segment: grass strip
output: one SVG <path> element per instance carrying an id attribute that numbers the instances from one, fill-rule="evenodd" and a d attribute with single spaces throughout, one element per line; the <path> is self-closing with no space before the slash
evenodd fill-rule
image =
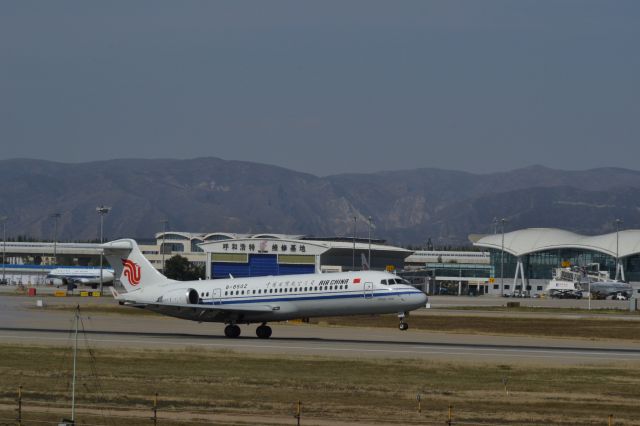
<path id="1" fill-rule="evenodd" d="M 78 423 L 105 424 L 122 424 L 129 410 L 145 413 L 143 418 L 132 416 L 126 424 L 148 424 L 152 398 L 156 391 L 159 395 L 159 414 L 162 425 L 189 424 L 191 418 L 211 416 L 211 424 L 217 416 L 224 416 L 226 424 L 241 423 L 252 417 L 276 416 L 275 424 L 293 422 L 294 403 L 300 399 L 303 404 L 303 418 L 339 424 L 363 423 L 408 424 L 444 424 L 448 406 L 453 404 L 455 420 L 476 424 L 579 425 L 604 424 L 609 413 L 616 413 L 616 424 L 634 424 L 640 416 L 640 365 L 623 364 L 550 368 L 540 365 L 505 365 L 401 359 L 352 359 L 301 356 L 291 357 L 241 354 L 230 351 L 203 351 L 197 347 L 180 350 L 80 350 L 78 362 L 77 403 L 82 410 L 93 410 L 93 414 L 79 414 Z M 71 348 L 12 345 L 0 345 L 0 405 L 0 417 L 16 415 L 5 408 L 14 403 L 18 386 L 23 385 L 24 418 L 45 418 L 35 408 L 63 409 L 69 405 Z M 416 393 L 422 396 L 422 414 L 417 413 Z M 60 420 L 53 413 L 48 420 Z"/>
<path id="2" fill-rule="evenodd" d="M 620 320 L 609 318 L 581 318 L 577 319 L 569 318 L 523 318 L 515 317 L 456 315 L 438 315 L 436 311 L 426 315 L 419 315 L 411 316 L 406 319 L 412 329 L 416 329 L 435 332 L 450 332 L 515 335 L 572 338 L 603 339 L 616 339 L 636 341 L 640 341 L 640 325 L 636 321 Z M 372 327 L 397 327 L 398 319 L 396 315 L 380 315 L 376 316 L 363 316 L 331 317 L 311 319 L 311 323 L 341 326 Z"/>

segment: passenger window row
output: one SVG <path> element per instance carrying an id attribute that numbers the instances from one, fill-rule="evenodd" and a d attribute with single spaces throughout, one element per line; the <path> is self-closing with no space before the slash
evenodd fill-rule
<path id="1" fill-rule="evenodd" d="M 348 288 L 347 285 L 336 285 L 334 286 L 320 286 L 308 287 L 280 288 L 260 289 L 254 290 L 247 290 L 246 295 L 255 294 L 293 293 L 297 293 L 315 291 L 345 290 Z M 246 290 L 235 290 L 235 294 L 236 295 L 245 295 L 245 291 Z M 225 291 L 224 296 L 234 296 L 234 290 L 230 291 Z M 209 292 L 205 294 L 209 297 Z"/>

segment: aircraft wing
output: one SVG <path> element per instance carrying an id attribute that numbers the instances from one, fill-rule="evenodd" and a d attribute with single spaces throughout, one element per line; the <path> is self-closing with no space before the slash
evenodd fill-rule
<path id="1" fill-rule="evenodd" d="M 245 305 L 239 304 L 228 305 L 218 304 L 176 304 L 156 302 L 139 302 L 133 299 L 127 299 L 127 293 L 120 294 L 112 286 L 110 289 L 114 297 L 122 305 L 144 309 L 170 316 L 198 321 L 219 322 L 232 321 L 240 321 L 244 318 L 258 315 L 262 317 L 274 311 L 279 311 L 283 308 L 288 309 L 281 303 L 275 305 L 269 304 L 250 304 Z"/>
<path id="2" fill-rule="evenodd" d="M 248 306 L 238 305 L 219 305 L 197 304 L 177 304 L 155 303 L 139 304 L 141 303 L 127 303 L 125 300 L 125 305 L 130 305 L 173 317 L 202 321 L 223 322 L 231 320 L 240 321 L 247 316 L 264 315 L 274 311 L 274 307 L 269 305 L 260 305 L 252 304 Z"/>

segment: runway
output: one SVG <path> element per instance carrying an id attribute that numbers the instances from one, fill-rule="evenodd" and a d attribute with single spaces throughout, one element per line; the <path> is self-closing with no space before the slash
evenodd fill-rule
<path id="1" fill-rule="evenodd" d="M 129 315 L 131 308 L 123 307 L 123 314 L 82 314 L 82 324 L 86 334 L 81 340 L 93 347 L 159 350 L 164 349 L 179 350 L 186 347 L 208 350 L 228 350 L 240 353 L 348 357 L 460 360 L 476 362 L 531 363 L 550 365 L 601 364 L 615 362 L 640 362 L 640 343 L 616 340 L 563 339 L 515 336 L 429 332 L 411 329 L 405 332 L 392 328 L 331 327 L 324 325 L 293 323 L 272 323 L 273 337 L 267 340 L 255 338 L 255 325 L 242 325 L 242 336 L 236 340 L 223 337 L 224 324 L 191 322 L 157 315 Z M 36 309 L 34 299 L 0 296 L 0 341 L 13 344 L 70 345 L 74 313 L 46 308 Z M 68 304 L 78 303 L 78 299 L 67 299 L 56 303 Z M 89 300 L 97 304 L 113 303 L 107 299 Z"/>
<path id="2" fill-rule="evenodd" d="M 377 339 L 381 336 L 355 339 L 332 338 L 315 326 L 312 334 L 323 337 L 276 337 L 265 341 L 252 337 L 243 337 L 235 339 L 209 335 L 181 333 L 94 331 L 88 330 L 82 340 L 95 347 L 150 349 L 179 349 L 183 348 L 222 349 L 251 353 L 292 354 L 355 357 L 362 357 L 442 359 L 463 359 L 484 362 L 525 360 L 556 364 L 599 363 L 617 361 L 633 362 L 640 361 L 640 348 L 587 347 L 583 346 L 547 346 L 535 344 L 523 345 L 502 343 L 463 343 L 424 342 L 420 338 L 423 333 L 416 333 L 403 340 L 387 341 Z M 10 328 L 0 328 L 0 338 L 3 342 L 47 344 L 54 345 L 69 345 L 72 334 L 69 330 Z M 340 330 L 354 336 L 365 330 L 345 328 Z M 496 340 L 491 336 L 485 336 L 488 342 Z"/>

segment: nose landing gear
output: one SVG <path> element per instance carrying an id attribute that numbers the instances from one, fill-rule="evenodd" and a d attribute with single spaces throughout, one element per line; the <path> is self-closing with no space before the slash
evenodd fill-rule
<path id="1" fill-rule="evenodd" d="M 256 330 L 256 334 L 258 338 L 264 339 L 268 339 L 271 335 L 272 331 L 271 327 L 267 326 L 266 323 L 262 323 L 262 325 L 258 326 Z"/>
<path id="2" fill-rule="evenodd" d="M 405 312 L 399 312 L 398 315 L 400 323 L 399 324 L 399 329 L 402 331 L 406 331 L 409 327 L 408 323 L 407 323 L 404 321 L 405 317 Z"/>

